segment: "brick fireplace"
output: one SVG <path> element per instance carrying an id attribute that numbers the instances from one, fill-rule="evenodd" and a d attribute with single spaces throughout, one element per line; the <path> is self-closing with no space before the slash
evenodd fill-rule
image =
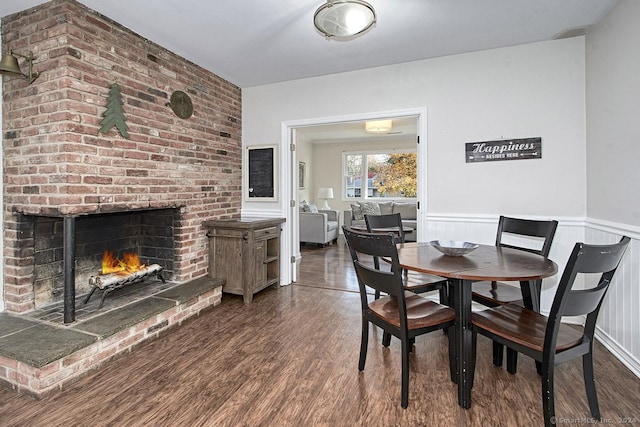
<path id="1" fill-rule="evenodd" d="M 163 264 L 171 280 L 181 283 L 207 275 L 208 263 L 207 240 L 202 221 L 239 216 L 241 205 L 241 89 L 72 0 L 55 0 L 2 19 L 2 50 L 34 51 L 34 69 L 41 74 L 33 84 L 18 78 L 3 78 L 3 85 L 4 277 L 3 298 L 6 311 L 20 313 L 64 298 L 64 259 L 65 224 L 73 224 L 74 274 L 75 292 L 88 292 L 87 278 L 105 246 L 113 245 L 116 252 L 132 246 L 147 252 L 140 254 Z M 98 133 L 112 83 L 120 85 L 129 139 L 122 136 L 115 128 L 106 133 Z M 178 90 L 188 93 L 194 103 L 194 113 L 188 120 L 177 117 L 167 105 L 172 92 Z"/>

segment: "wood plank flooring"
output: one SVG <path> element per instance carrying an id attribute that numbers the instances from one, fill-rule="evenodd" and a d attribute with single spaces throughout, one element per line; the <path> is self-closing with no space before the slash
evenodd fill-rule
<path id="1" fill-rule="evenodd" d="M 371 334 L 366 369 L 361 374 L 357 368 L 360 337 L 359 297 L 351 265 L 343 243 L 323 249 L 304 247 L 298 283 L 275 290 L 271 288 L 256 294 L 253 305 L 244 305 L 241 297 L 225 294 L 220 305 L 150 343 L 144 345 L 57 393 L 39 401 L 0 387 L 0 426 L 431 426 L 542 426 L 540 384 L 533 361 L 525 357 L 520 357 L 518 374 L 513 375 L 491 364 L 491 342 L 479 336 L 477 370 L 471 410 L 463 410 L 457 404 L 456 386 L 449 379 L 446 338 L 440 331 L 418 338 L 411 360 L 409 408 L 400 408 L 400 359 L 397 339 L 386 350 L 381 344 L 382 333 L 375 331 Z M 596 377 L 602 415 L 614 424 L 622 417 L 640 419 L 640 380 L 598 343 L 595 358 Z M 583 387 L 581 361 L 574 361 L 561 366 L 556 373 L 557 416 L 574 425 L 586 425 L 590 416 Z"/>

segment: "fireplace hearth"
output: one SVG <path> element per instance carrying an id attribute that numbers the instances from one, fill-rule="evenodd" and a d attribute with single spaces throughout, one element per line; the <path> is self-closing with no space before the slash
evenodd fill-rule
<path id="1" fill-rule="evenodd" d="M 179 216 L 179 209 L 168 208 L 59 218 L 25 215 L 21 217 L 24 224 L 21 228 L 31 234 L 32 238 L 22 239 L 24 253 L 32 253 L 35 309 L 63 299 L 65 308 L 65 323 L 75 322 L 75 294 L 92 293 L 97 288 L 103 289 L 103 297 L 112 290 L 133 282 L 137 282 L 152 273 L 162 280 L 172 280 L 175 260 L 174 233 Z M 106 283 L 96 280 L 96 273 L 100 271 L 105 250 L 113 250 L 119 255 L 129 252 L 136 253 L 145 265 L 154 267 L 145 274 L 126 277 Z"/>

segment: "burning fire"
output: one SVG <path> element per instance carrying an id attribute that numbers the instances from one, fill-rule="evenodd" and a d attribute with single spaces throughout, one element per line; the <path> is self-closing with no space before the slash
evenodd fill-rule
<path id="1" fill-rule="evenodd" d="M 102 261 L 102 267 L 101 274 L 119 273 L 120 274 L 129 274 L 138 271 L 144 267 L 136 253 L 128 252 L 123 253 L 123 260 L 116 258 L 113 251 L 105 250 Z"/>

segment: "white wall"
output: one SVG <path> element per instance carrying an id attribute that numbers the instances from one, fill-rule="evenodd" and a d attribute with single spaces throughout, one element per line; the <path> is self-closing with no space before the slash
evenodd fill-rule
<path id="1" fill-rule="evenodd" d="M 640 2 L 633 0 L 622 0 L 601 22 L 588 33 L 586 40 L 586 103 L 587 127 L 587 242 L 606 243 L 619 240 L 621 233 L 634 238 L 616 275 L 616 279 L 605 300 L 598 322 L 598 338 L 640 377 L 640 199 L 638 191 L 640 180 L 640 131 L 638 125 L 640 118 L 640 62 L 639 58 L 640 46 Z"/>
<path id="2" fill-rule="evenodd" d="M 282 122 L 316 118 L 415 108 L 427 108 L 427 201 L 421 201 L 430 213 L 472 213 L 555 216 L 562 215 L 585 216 L 585 195 L 584 37 L 574 38 L 428 60 L 243 89 L 243 143 L 252 145 L 280 139 Z M 542 137 L 542 159 L 465 164 L 465 142 L 534 136 Z M 244 209 L 258 209 L 250 203 L 245 203 Z"/>
<path id="3" fill-rule="evenodd" d="M 427 109 L 427 200 L 420 201 L 427 209 L 429 234 L 434 237 L 474 236 L 478 241 L 491 243 L 498 214 L 558 219 L 560 224 L 550 256 L 563 269 L 573 243 L 580 241 L 595 243 L 616 241 L 622 233 L 635 238 L 604 305 L 597 335 L 636 375 L 640 375 L 639 302 L 640 202 L 636 188 L 640 180 L 638 131 L 638 54 L 640 47 L 636 22 L 640 21 L 640 2 L 622 0 L 619 6 L 587 36 L 512 47 L 243 89 L 243 143 L 249 145 L 282 139 L 282 122 L 416 108 Z M 464 163 L 464 143 L 485 140 L 542 136 L 542 159 L 471 164 Z M 545 283 L 543 309 L 548 308 L 555 278 Z M 259 207 L 245 203 L 243 210 L 255 210 Z M 270 208 L 277 212 L 281 207 L 274 204 Z"/>
<path id="4" fill-rule="evenodd" d="M 589 32 L 586 45 L 587 76 L 586 80 L 587 122 L 587 215 L 592 218 L 640 226 L 640 199 L 638 192 L 640 181 L 640 129 L 638 124 L 640 119 L 640 29 L 640 2 L 632 0 L 622 0 L 614 10 Z"/>
<path id="5" fill-rule="evenodd" d="M 314 195 L 312 191 L 312 187 L 314 184 L 313 175 L 314 167 L 312 159 L 312 145 L 296 140 L 296 147 L 297 161 L 305 163 L 305 179 L 304 188 L 299 189 L 297 201 L 300 202 L 304 200 L 309 203 L 313 199 Z"/>

